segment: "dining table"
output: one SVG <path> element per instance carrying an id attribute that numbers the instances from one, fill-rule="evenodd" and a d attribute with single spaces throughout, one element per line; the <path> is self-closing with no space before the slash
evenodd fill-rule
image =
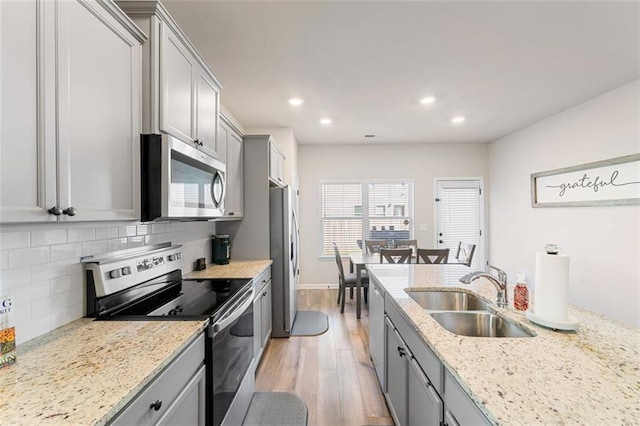
<path id="1" fill-rule="evenodd" d="M 362 277 L 362 271 L 366 269 L 366 264 L 377 264 L 381 263 L 379 253 L 372 253 L 374 254 L 356 252 L 349 255 L 350 263 L 350 271 L 352 274 L 355 270 L 356 276 L 356 315 L 357 319 L 361 319 L 361 299 Z M 466 265 L 464 262 L 462 262 L 454 257 L 450 256 L 447 260 L 447 264 Z M 416 263 L 416 257 L 412 255 L 411 263 Z"/>

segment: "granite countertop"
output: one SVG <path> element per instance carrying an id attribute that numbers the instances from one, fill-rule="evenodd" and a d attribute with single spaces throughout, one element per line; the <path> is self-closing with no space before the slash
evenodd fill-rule
<path id="1" fill-rule="evenodd" d="M 471 270 L 455 265 L 368 265 L 368 270 L 383 286 L 386 292 L 412 325 L 489 420 L 496 424 L 637 424 L 640 417 L 640 330 L 569 304 L 568 315 L 580 323 L 578 331 L 554 331 L 532 323 L 525 315 L 512 309 L 500 309 L 493 304 L 491 309 L 518 323 L 536 335 L 530 338 L 484 338 L 460 336 L 449 332 L 442 327 L 406 293 L 405 289 L 426 289 L 436 287 L 472 291 L 494 303 L 496 295 L 495 287 L 486 279 L 478 279 L 468 286 L 458 282 L 458 278 Z"/>
<path id="2" fill-rule="evenodd" d="M 183 279 L 188 280 L 224 279 L 251 279 L 257 276 L 269 267 L 273 263 L 272 260 L 231 260 L 229 264 L 224 265 L 212 264 L 208 265 L 206 269 L 201 271 L 193 271 L 183 276 Z"/>
<path id="3" fill-rule="evenodd" d="M 103 425 L 116 414 L 190 343 L 204 330 L 208 320 L 196 321 L 94 321 L 89 318 L 82 318 L 17 347 L 17 362 L 11 366 L 0 369 L 0 423 L 25 425 L 44 424 L 60 424 Z"/>

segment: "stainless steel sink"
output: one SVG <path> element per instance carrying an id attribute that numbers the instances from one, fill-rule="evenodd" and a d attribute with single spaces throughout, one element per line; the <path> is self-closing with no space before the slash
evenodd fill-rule
<path id="1" fill-rule="evenodd" d="M 510 337 L 514 338 L 527 337 L 533 337 L 533 335 L 498 315 L 488 312 L 461 312 L 433 312 L 430 314 L 442 327 L 451 332 L 458 335 L 477 337 Z"/>
<path id="2" fill-rule="evenodd" d="M 438 311 L 479 311 L 488 310 L 489 305 L 484 301 L 475 295 L 463 292 L 455 291 L 421 290 L 411 291 L 406 291 L 423 309 Z"/>

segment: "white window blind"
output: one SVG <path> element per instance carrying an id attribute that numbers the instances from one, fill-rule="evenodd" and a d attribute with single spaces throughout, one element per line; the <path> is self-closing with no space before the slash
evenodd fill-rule
<path id="1" fill-rule="evenodd" d="M 476 245 L 476 250 L 472 263 L 472 269 L 481 269 L 480 240 L 479 186 L 474 181 L 471 185 L 461 182 L 454 182 L 450 185 L 441 185 L 439 189 L 439 201 L 440 232 L 444 235 L 442 248 L 450 248 L 451 255 L 455 256 L 459 241 Z"/>
<path id="2" fill-rule="evenodd" d="M 352 182 L 346 183 L 321 183 L 321 238 L 322 242 L 321 255 L 332 256 L 333 250 L 332 243 L 336 243 L 342 254 L 362 251 L 363 239 L 383 239 L 391 241 L 395 239 L 410 239 L 413 234 L 413 182 L 388 182 L 364 181 L 356 183 Z"/>

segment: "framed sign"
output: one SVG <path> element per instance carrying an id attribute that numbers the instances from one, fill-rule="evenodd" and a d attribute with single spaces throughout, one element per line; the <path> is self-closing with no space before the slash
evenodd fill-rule
<path id="1" fill-rule="evenodd" d="M 531 174 L 531 197 L 532 207 L 601 206 L 624 205 L 633 205 L 640 204 L 640 154 L 633 154 L 627 156 L 570 167 Z"/>

